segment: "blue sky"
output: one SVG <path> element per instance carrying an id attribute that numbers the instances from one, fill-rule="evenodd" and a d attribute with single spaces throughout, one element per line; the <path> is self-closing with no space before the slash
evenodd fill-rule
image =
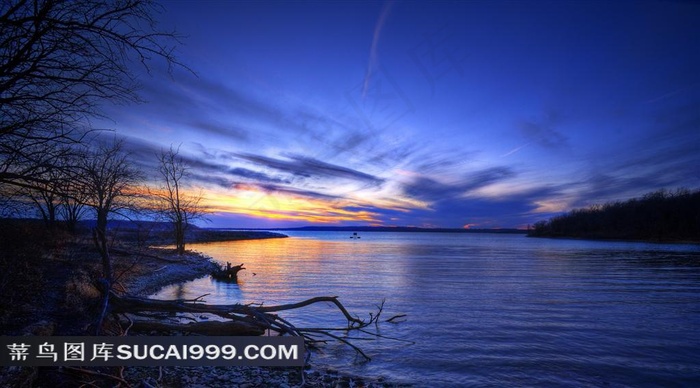
<path id="1" fill-rule="evenodd" d="M 633 197 L 661 188 L 700 188 L 700 10 L 698 3 L 675 1 L 594 2 L 540 1 L 378 2 L 362 1 L 312 2 L 166 1 L 158 18 L 161 27 L 174 29 L 184 36 L 178 55 L 197 75 L 177 68 L 171 75 L 156 65 L 142 80 L 143 104 L 110 108 L 108 127 L 127 137 L 135 158 L 147 165 L 156 149 L 181 144 L 181 153 L 192 164 L 192 185 L 203 188 L 212 211 L 210 227 L 283 227 L 321 223 L 329 225 L 385 225 L 455 227 L 522 227 L 571 208 Z"/>

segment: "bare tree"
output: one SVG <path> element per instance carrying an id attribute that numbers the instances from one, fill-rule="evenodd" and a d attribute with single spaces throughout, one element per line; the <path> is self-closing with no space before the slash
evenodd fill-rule
<path id="1" fill-rule="evenodd" d="M 59 212 L 66 225 L 67 230 L 71 232 L 75 232 L 77 227 L 78 222 L 82 219 L 86 211 L 86 204 L 89 198 L 89 194 L 84 190 L 79 182 L 74 181 L 68 183 L 60 197 L 60 205 Z"/>
<path id="2" fill-rule="evenodd" d="M 54 167 L 53 163 L 66 149 L 55 145 L 82 142 L 90 118 L 100 116 L 100 104 L 106 101 L 117 102 L 137 101 L 136 89 L 137 79 L 129 65 L 135 61 L 146 65 L 153 58 L 163 58 L 168 65 L 177 64 L 173 55 L 174 46 L 177 42 L 173 33 L 159 32 L 152 16 L 159 8 L 150 0 L 2 0 L 0 4 L 0 184 L 30 186 L 43 181 L 42 174 Z"/>
<path id="3" fill-rule="evenodd" d="M 50 228 L 55 226 L 60 204 L 60 198 L 58 193 L 61 191 L 59 176 L 57 176 L 59 170 L 53 169 L 46 172 L 40 176 L 41 180 L 35 183 L 33 188 L 26 187 L 21 189 L 25 197 L 29 199 L 35 206 L 44 221 L 45 225 Z"/>
<path id="4" fill-rule="evenodd" d="M 53 168 L 45 171 L 37 177 L 31 186 L 19 186 L 14 189 L 19 201 L 33 204 L 38 213 L 44 221 L 47 227 L 54 227 L 57 221 L 62 220 L 69 231 L 75 231 L 78 221 L 87 210 L 85 205 L 89 198 L 89 194 L 85 190 L 82 178 L 82 170 L 86 153 L 83 147 L 73 146 L 59 151 L 62 157 L 52 162 Z"/>
<path id="5" fill-rule="evenodd" d="M 128 154 L 123 151 L 123 143 L 115 139 L 111 144 L 98 144 L 92 147 L 87 151 L 83 160 L 81 187 L 88 197 L 86 205 L 94 210 L 96 217 L 96 226 L 93 231 L 93 240 L 101 256 L 103 272 L 102 284 L 103 302 L 102 312 L 98 320 L 97 328 L 98 332 L 107 309 L 109 297 L 114 279 L 107 235 L 107 225 L 110 215 L 132 207 L 133 199 L 136 194 L 136 185 L 142 178 L 141 174 L 128 160 Z"/>
<path id="6" fill-rule="evenodd" d="M 0 218 L 13 218 L 24 217 L 32 208 L 31 204 L 27 203 L 22 193 L 25 188 L 14 186 L 4 185 L 0 185 Z"/>
<path id="7" fill-rule="evenodd" d="M 158 170 L 162 179 L 162 186 L 154 194 L 159 204 L 157 211 L 172 223 L 177 253 L 182 255 L 185 250 L 185 235 L 192 221 L 204 218 L 204 209 L 201 205 L 202 193 L 193 194 L 186 181 L 189 176 L 189 167 L 185 160 L 179 156 L 179 146 L 177 150 L 171 146 L 169 150 L 163 150 L 157 155 L 159 164 Z"/>
<path id="8" fill-rule="evenodd" d="M 85 204 L 95 212 L 96 219 L 95 236 L 97 245 L 103 260 L 104 277 L 108 280 L 112 279 L 112 274 L 107 242 L 107 223 L 110 215 L 125 209 L 133 208 L 133 200 L 136 194 L 136 184 L 142 179 L 142 175 L 128 160 L 128 153 L 124 152 L 122 141 L 115 139 L 111 144 L 97 144 L 87 151 L 83 160 L 81 186 L 87 196 L 87 200 Z"/>
<path id="9" fill-rule="evenodd" d="M 75 157 L 69 159 L 69 155 L 74 155 L 74 149 L 62 149 L 66 147 L 61 147 L 56 151 L 62 156 L 51 162 L 54 168 L 47 169 L 37 176 L 31 187 L 26 186 L 19 188 L 19 192 L 35 206 L 45 223 L 47 227 L 54 227 L 60 213 L 62 204 L 61 198 L 69 194 L 67 190 L 75 175 Z"/>
<path id="10" fill-rule="evenodd" d="M 59 209 L 59 213 L 69 232 L 75 232 L 78 222 L 87 211 L 87 204 L 90 198 L 90 193 L 86 188 L 82 173 L 85 162 L 86 152 L 71 152 L 62 162 L 60 170 L 64 178 L 59 193 L 58 191 L 60 205 Z"/>

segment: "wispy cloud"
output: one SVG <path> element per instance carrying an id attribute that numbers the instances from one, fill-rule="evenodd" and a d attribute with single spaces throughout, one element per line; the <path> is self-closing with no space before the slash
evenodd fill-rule
<path id="1" fill-rule="evenodd" d="M 571 207 L 580 207 L 639 196 L 648 192 L 663 188 L 700 188 L 700 153 L 696 150 L 700 149 L 700 104 L 694 99 L 687 101 L 680 99 L 675 104 L 656 111 L 648 112 L 646 123 L 647 128 L 641 128 L 638 135 L 629 139 L 613 153 L 606 151 L 594 151 L 586 157 L 587 165 L 583 167 L 566 182 L 567 190 L 563 190 Z"/>
<path id="2" fill-rule="evenodd" d="M 222 124 L 212 121 L 192 121 L 189 125 L 194 128 L 205 133 L 218 135 L 241 141 L 250 141 L 250 134 L 248 130 L 232 124 Z"/>
<path id="3" fill-rule="evenodd" d="M 406 195 L 426 201 L 433 202 L 439 202 L 451 199 L 464 197 L 469 193 L 473 191 L 498 182 L 514 177 L 516 174 L 510 167 L 494 167 L 469 173 L 457 182 L 443 183 L 426 176 L 419 176 L 414 178 L 409 182 L 405 184 L 403 189 Z"/>
<path id="4" fill-rule="evenodd" d="M 259 134 L 263 130 L 271 127 L 299 131 L 303 130 L 291 112 L 284 111 L 273 103 L 260 98 L 248 90 L 233 87 L 223 81 L 210 79 L 205 76 L 197 77 L 190 74 L 178 74 L 172 77 L 157 74 L 152 78 L 145 79 L 141 94 L 146 103 L 134 106 L 110 115 L 119 119 L 119 124 L 127 132 L 136 134 L 166 128 L 171 132 L 170 137 L 184 139 L 186 134 L 211 135 L 233 144 L 250 141 L 253 133 Z"/>
<path id="5" fill-rule="evenodd" d="M 353 169 L 324 162 L 310 157 L 299 155 L 288 155 L 286 159 L 279 159 L 258 155 L 241 153 L 236 155 L 242 159 L 261 165 L 289 173 L 296 176 L 300 176 L 309 178 L 315 176 L 332 177 L 360 181 L 376 185 L 383 183 L 384 179 L 359 171 Z"/>
<path id="6" fill-rule="evenodd" d="M 525 143 L 513 149 L 506 153 L 501 155 L 501 157 L 506 157 L 514 154 L 518 152 L 529 144 L 530 143 Z"/>
<path id="7" fill-rule="evenodd" d="M 256 185 L 240 184 L 233 187 L 236 195 L 232 196 L 226 192 L 222 193 L 210 193 L 205 202 L 207 206 L 217 212 L 229 214 L 237 214 L 255 217 L 263 219 L 274 219 L 288 221 L 304 221 L 308 223 L 327 223 L 356 222 L 370 223 L 379 222 L 379 214 L 369 209 L 359 209 L 350 201 L 315 192 L 274 185 Z"/>
<path id="8" fill-rule="evenodd" d="M 541 118 L 536 120 L 525 120 L 519 123 L 518 128 L 522 136 L 528 141 L 549 149 L 569 148 L 568 138 L 556 128 L 562 124 L 563 119 L 561 115 L 555 112 L 551 112 Z"/>
<path id="9" fill-rule="evenodd" d="M 379 17 L 375 25 L 370 50 L 369 58 L 362 89 L 362 97 L 365 98 L 373 72 L 376 70 L 378 59 L 378 46 L 382 31 L 393 6 L 393 0 L 386 1 L 383 6 Z"/>
<path id="10" fill-rule="evenodd" d="M 292 182 L 289 180 L 270 176 L 264 173 L 240 167 L 235 167 L 226 171 L 230 174 L 249 179 L 257 182 L 266 183 L 288 184 Z"/>

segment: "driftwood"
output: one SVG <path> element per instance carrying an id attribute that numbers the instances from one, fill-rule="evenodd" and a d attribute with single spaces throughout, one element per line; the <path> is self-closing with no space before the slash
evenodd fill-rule
<path id="1" fill-rule="evenodd" d="M 376 314 L 370 314 L 366 321 L 350 314 L 337 297 L 316 297 L 297 303 L 280 305 L 264 306 L 246 304 L 212 305 L 202 303 L 200 298 L 189 300 L 158 300 L 119 295 L 111 292 L 110 303 L 113 313 L 124 315 L 129 322 L 131 330 L 144 331 L 184 332 L 205 335 L 230 335 L 235 336 L 271 334 L 281 335 L 302 336 L 309 347 L 317 343 L 325 343 L 329 339 L 341 342 L 351 347 L 366 360 L 371 360 L 365 353 L 340 334 L 355 330 L 371 336 L 381 337 L 362 329 L 372 324 L 378 324 L 383 307 L 383 301 Z M 309 328 L 297 327 L 276 314 L 277 312 L 301 308 L 318 303 L 330 303 L 335 306 L 347 321 L 347 326 L 332 328 Z M 204 314 L 210 314 L 224 319 L 224 321 L 196 321 L 191 315 L 202 318 Z M 132 320 L 131 316 L 143 319 Z M 183 322 L 188 319 L 196 322 Z M 386 321 L 393 321 L 396 316 Z"/>
<path id="2" fill-rule="evenodd" d="M 230 262 L 226 262 L 226 267 L 220 268 L 212 273 L 211 276 L 215 279 L 221 281 L 231 282 L 233 283 L 237 282 L 237 278 L 238 272 L 245 269 L 243 263 L 236 266 L 232 266 Z"/>

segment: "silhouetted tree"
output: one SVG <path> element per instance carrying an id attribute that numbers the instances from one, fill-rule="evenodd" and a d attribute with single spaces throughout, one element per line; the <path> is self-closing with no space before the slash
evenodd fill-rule
<path id="1" fill-rule="evenodd" d="M 133 207 L 133 199 L 136 194 L 136 185 L 142 178 L 141 173 L 129 162 L 127 153 L 122 150 L 122 142 L 115 139 L 111 144 L 97 144 L 86 151 L 81 168 L 81 187 L 88 198 L 84 204 L 94 210 L 96 218 L 96 226 L 93 231 L 93 240 L 101 256 L 103 272 L 102 284 L 103 306 L 97 325 L 98 332 L 107 309 L 110 292 L 114 278 L 107 235 L 107 225 L 110 214 Z"/>
<path id="2" fill-rule="evenodd" d="M 87 203 L 89 196 L 87 192 L 83 190 L 79 183 L 71 182 L 66 189 L 66 193 L 62 194 L 60 200 L 60 206 L 59 211 L 68 231 L 75 232 L 77 227 L 78 222 L 82 219 L 87 209 L 85 204 Z"/>
<path id="3" fill-rule="evenodd" d="M 58 193 L 60 202 L 59 213 L 69 232 L 75 232 L 78 222 L 86 212 L 90 194 L 86 189 L 84 181 L 81 174 L 82 167 L 84 163 L 85 153 L 74 152 L 65 158 L 61 170 L 65 178 Z"/>
<path id="4" fill-rule="evenodd" d="M 61 157 L 52 162 L 53 168 L 43 171 L 37 178 L 31 187 L 21 187 L 20 190 L 24 197 L 34 204 L 45 223 L 47 227 L 54 227 L 58 219 L 61 212 L 62 198 L 71 194 L 68 190 L 70 183 L 73 182 L 77 167 L 76 160 L 73 149 L 67 150 L 59 150 Z M 72 154 L 73 158 L 69 158 Z"/>
<path id="5" fill-rule="evenodd" d="M 136 186 L 142 179 L 141 173 L 129 162 L 127 153 L 123 151 L 123 142 L 115 139 L 111 144 L 96 144 L 86 151 L 81 168 L 81 178 L 80 185 L 87 198 L 85 205 L 89 207 L 95 212 L 96 224 L 94 232 L 95 241 L 103 260 L 104 277 L 110 282 L 112 274 L 107 241 L 107 224 L 110 215 L 119 211 L 134 208 L 134 199 L 136 195 Z"/>
<path id="6" fill-rule="evenodd" d="M 190 188 L 188 192 L 189 165 L 179 155 L 179 149 L 173 149 L 172 145 L 168 151 L 163 150 L 157 155 L 159 164 L 158 170 L 161 178 L 162 186 L 153 193 L 159 203 L 157 211 L 172 223 L 177 253 L 182 255 L 185 250 L 185 235 L 192 221 L 204 218 L 204 208 L 200 205 L 202 198 L 202 193 L 193 194 Z"/>
<path id="7" fill-rule="evenodd" d="M 32 207 L 25 199 L 22 192 L 23 192 L 25 188 L 21 187 L 0 184 L 0 218 L 18 218 L 25 217 L 27 213 L 31 211 Z"/>
<path id="8" fill-rule="evenodd" d="M 661 190 L 649 193 L 640 198 L 635 198 L 622 202 L 612 202 L 583 209 L 575 209 L 565 214 L 551 218 L 550 220 L 537 222 L 529 235 L 533 236 L 632 239 L 662 241 L 697 241 L 700 237 L 700 190 L 692 192 L 686 189 L 679 189 L 674 192 Z"/>
<path id="9" fill-rule="evenodd" d="M 57 219 L 58 210 L 60 205 L 60 198 L 59 193 L 61 189 L 60 170 L 56 169 L 52 169 L 47 171 L 40 176 L 41 180 L 36 182 L 32 188 L 23 188 L 24 196 L 30 200 L 35 206 L 44 221 L 46 226 L 50 228 L 54 226 Z"/>
<path id="10" fill-rule="evenodd" d="M 44 173 L 54 168 L 54 164 L 69 148 L 59 146 L 83 141 L 89 118 L 100 116 L 99 105 L 105 101 L 122 102 L 137 100 L 136 89 L 137 81 L 129 66 L 131 62 L 137 61 L 145 65 L 153 58 L 162 58 L 170 65 L 176 63 L 173 54 L 174 34 L 158 31 L 152 15 L 156 7 L 151 0 L 2 0 L 0 4 L 0 183 L 31 187 L 44 181 Z"/>

